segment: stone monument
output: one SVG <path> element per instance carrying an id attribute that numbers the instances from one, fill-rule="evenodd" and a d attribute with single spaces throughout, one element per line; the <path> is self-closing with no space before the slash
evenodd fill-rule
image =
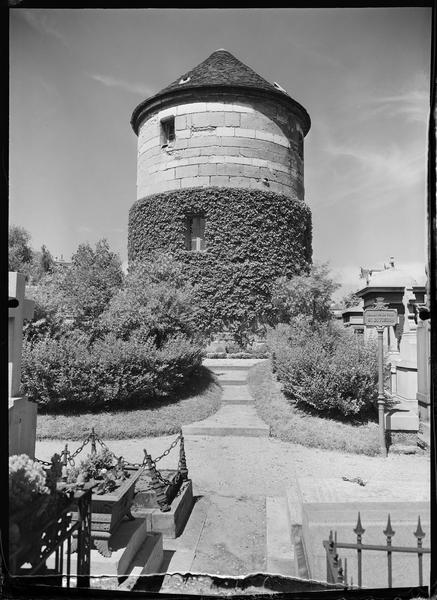
<path id="1" fill-rule="evenodd" d="M 26 397 L 20 395 L 21 375 L 21 364 L 23 329 L 23 320 L 32 318 L 34 309 L 34 301 L 25 298 L 25 278 L 23 274 L 9 271 L 8 343 L 9 382 L 9 412 L 9 455 L 24 453 L 34 459 L 35 450 L 37 405 Z"/>

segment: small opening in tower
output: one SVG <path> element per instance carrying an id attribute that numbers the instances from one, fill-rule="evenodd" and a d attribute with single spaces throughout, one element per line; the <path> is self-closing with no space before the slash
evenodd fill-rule
<path id="1" fill-rule="evenodd" d="M 205 250 L 205 216 L 197 214 L 199 215 L 191 215 L 187 217 L 186 222 L 186 249 L 195 252 L 200 252 Z"/>
<path id="2" fill-rule="evenodd" d="M 161 120 L 161 147 L 165 147 L 173 143 L 175 139 L 175 120 L 174 116 Z"/>

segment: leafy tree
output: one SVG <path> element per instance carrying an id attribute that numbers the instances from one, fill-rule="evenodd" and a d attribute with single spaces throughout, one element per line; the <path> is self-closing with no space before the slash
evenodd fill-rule
<path id="1" fill-rule="evenodd" d="M 115 253 L 111 252 L 107 241 L 103 239 L 98 241 L 94 249 L 87 243 L 79 245 L 77 252 L 72 256 L 72 265 L 66 269 L 60 278 L 59 285 L 63 303 L 63 311 L 68 313 L 78 324 L 87 325 L 93 320 L 97 319 L 107 306 L 110 300 L 121 287 L 123 282 L 123 276 L 120 257 Z"/>
<path id="2" fill-rule="evenodd" d="M 149 260 L 132 265 L 126 278 L 124 287 L 111 300 L 107 310 L 102 313 L 100 320 L 101 331 L 114 333 L 118 339 L 128 340 L 132 337 L 144 340 L 153 339 L 158 349 L 172 336 L 181 334 L 189 338 L 194 336 L 193 315 L 193 288 L 187 281 L 183 271 L 183 266 L 172 259 L 171 255 L 163 253 L 152 255 Z"/>
<path id="3" fill-rule="evenodd" d="M 350 308 L 358 305 L 362 302 L 362 298 L 355 293 L 357 292 L 351 292 L 347 294 L 341 299 L 341 304 L 346 308 Z"/>
<path id="4" fill-rule="evenodd" d="M 331 297 L 333 293 L 340 286 L 330 278 L 328 263 L 313 264 L 309 274 L 298 275 L 291 278 L 281 277 L 276 280 L 272 292 L 272 300 L 277 312 L 278 321 L 288 323 L 293 318 L 300 315 L 307 317 L 312 324 L 328 321 L 332 318 L 331 303 Z"/>
<path id="5" fill-rule="evenodd" d="M 9 225 L 9 263 L 8 267 L 10 271 L 17 271 L 24 274 L 28 280 L 30 274 L 33 257 L 33 251 L 30 245 L 31 234 L 22 227 L 14 225 Z"/>

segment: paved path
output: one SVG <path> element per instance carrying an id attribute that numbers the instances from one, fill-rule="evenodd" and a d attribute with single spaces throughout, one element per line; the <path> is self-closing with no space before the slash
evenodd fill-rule
<path id="1" fill-rule="evenodd" d="M 418 487 L 428 486 L 430 468 L 429 457 L 389 455 L 386 459 L 308 448 L 263 436 L 237 435 L 203 435 L 186 434 L 185 443 L 188 467 L 197 500 L 184 532 L 175 540 L 165 540 L 168 571 L 185 571 L 234 575 L 242 575 L 258 571 L 277 572 L 289 575 L 296 574 L 299 556 L 294 556 L 292 545 L 286 538 L 290 529 L 286 514 L 287 497 L 296 486 L 296 476 L 310 478 L 316 482 L 323 478 L 359 477 L 368 482 L 382 482 L 389 480 L 416 482 Z M 159 438 L 111 441 L 107 444 L 115 453 L 135 462 L 142 460 L 144 447 L 153 456 L 159 456 L 176 436 L 166 436 Z M 240 373 L 225 378 L 222 410 L 234 406 L 239 410 L 250 407 L 251 397 Z M 36 454 L 40 459 L 49 459 L 54 452 L 62 450 L 65 440 L 37 441 Z M 164 469 L 177 467 L 177 452 L 173 451 L 158 464 Z M 172 591 L 172 578 L 166 575 L 162 591 Z M 219 366 L 210 363 L 209 367 L 222 372 L 224 366 L 232 367 L 237 371 L 236 365 L 223 365 L 221 360 Z M 73 442 L 70 447 L 73 452 L 79 444 Z M 302 576 L 302 569 L 297 574 Z"/>

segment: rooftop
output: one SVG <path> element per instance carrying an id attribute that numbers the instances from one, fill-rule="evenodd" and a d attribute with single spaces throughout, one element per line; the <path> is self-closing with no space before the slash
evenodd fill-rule
<path id="1" fill-rule="evenodd" d="M 288 93 L 276 82 L 272 84 L 258 74 L 254 70 L 247 66 L 225 49 L 218 49 L 202 62 L 192 69 L 188 71 L 160 91 L 137 106 L 133 112 L 131 122 L 133 129 L 137 133 L 139 118 L 158 100 L 162 100 L 178 94 L 182 91 L 198 91 L 202 88 L 218 88 L 224 91 L 231 88 L 240 88 L 247 91 L 252 90 L 272 94 L 290 104 L 303 115 L 305 135 L 310 127 L 310 119 L 305 109 L 290 97 Z"/>

